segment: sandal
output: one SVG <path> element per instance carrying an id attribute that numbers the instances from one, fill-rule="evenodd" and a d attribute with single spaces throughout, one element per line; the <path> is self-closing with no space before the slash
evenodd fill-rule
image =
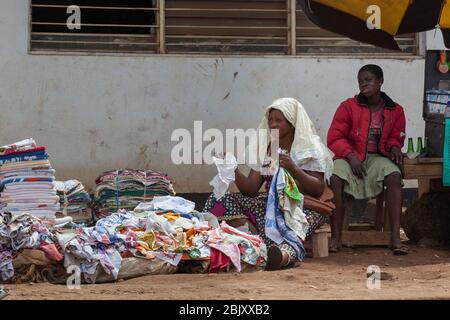
<path id="1" fill-rule="evenodd" d="M 283 257 L 281 249 L 277 246 L 276 245 L 272 245 L 269 249 L 267 253 L 267 261 L 266 268 L 264 268 L 268 271 L 279 270 L 283 267 L 282 266 Z"/>
<path id="2" fill-rule="evenodd" d="M 410 253 L 408 246 L 404 245 L 400 245 L 395 247 L 393 246 L 392 245 L 390 249 L 394 252 L 392 253 L 395 255 L 406 255 Z"/>
<path id="3" fill-rule="evenodd" d="M 332 243 L 332 240 L 329 247 L 329 252 L 333 253 L 337 253 L 338 252 L 342 249 L 342 245 L 341 245 L 337 243 Z"/>

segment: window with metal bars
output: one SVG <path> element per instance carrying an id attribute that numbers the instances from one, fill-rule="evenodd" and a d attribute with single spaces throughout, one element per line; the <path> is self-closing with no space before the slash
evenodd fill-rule
<path id="1" fill-rule="evenodd" d="M 347 55 L 351 54 L 382 55 L 389 51 L 354 41 L 319 28 L 309 21 L 294 0 L 60 0 L 31 0 L 32 9 L 31 22 L 31 51 L 70 51 L 153 53 L 194 54 L 297 55 Z M 407 35 L 397 39 L 404 52 L 401 55 L 417 55 L 419 48 L 417 35 Z M 66 25 L 68 15 L 66 11 L 69 5 L 78 5 L 81 10 L 81 29 L 69 30 Z"/>
<path id="2" fill-rule="evenodd" d="M 125 52 L 148 53 L 157 52 L 158 48 L 156 1 L 146 0 L 31 0 L 31 43 L 30 47 L 32 51 L 40 51 L 44 50 L 59 51 L 116 52 Z M 68 6 L 78 6 L 80 15 L 80 29 L 70 29 L 66 23 L 73 12 L 67 13 Z"/>

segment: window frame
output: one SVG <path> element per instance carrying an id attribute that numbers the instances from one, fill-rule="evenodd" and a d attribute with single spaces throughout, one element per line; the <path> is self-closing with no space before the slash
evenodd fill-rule
<path id="1" fill-rule="evenodd" d="M 215 52 L 201 53 L 167 52 L 165 44 L 167 39 L 165 33 L 165 0 L 155 0 L 158 9 L 155 10 L 157 27 L 155 26 L 158 51 L 154 52 L 141 52 L 137 53 L 117 51 L 98 52 L 92 51 L 63 51 L 55 49 L 45 50 L 37 49 L 32 47 L 32 13 L 33 7 L 32 0 L 28 0 L 29 4 L 28 9 L 28 25 L 27 50 L 29 55 L 53 55 L 96 56 L 162 56 L 167 57 L 171 56 L 178 57 L 208 57 L 219 56 L 223 57 L 258 58 L 265 57 L 278 58 L 333 59 L 378 59 L 388 59 L 411 60 L 424 59 L 426 50 L 425 37 L 425 33 L 417 33 L 415 36 L 416 51 L 412 54 L 390 51 L 375 53 L 370 52 L 364 53 L 327 53 L 323 54 L 317 53 L 297 53 L 296 47 L 292 45 L 295 37 L 295 44 L 298 45 L 296 26 L 296 11 L 298 11 L 294 5 L 297 0 L 286 0 L 287 4 L 287 17 L 288 25 L 287 40 L 288 54 L 272 54 L 268 53 L 254 54 L 239 53 L 235 52 L 231 53 Z M 360 44 L 364 46 L 371 46 L 364 44 Z M 349 38 L 341 37 L 346 40 Z"/>

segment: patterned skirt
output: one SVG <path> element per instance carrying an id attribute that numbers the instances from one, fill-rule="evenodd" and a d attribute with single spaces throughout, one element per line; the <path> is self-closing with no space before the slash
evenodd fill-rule
<path id="1" fill-rule="evenodd" d="M 267 247 L 271 246 L 275 243 L 265 235 L 265 218 L 267 202 L 268 197 L 266 193 L 262 193 L 255 197 L 254 198 L 242 195 L 241 193 L 228 193 L 218 201 L 215 199 L 214 194 L 211 194 L 206 203 L 203 211 L 208 211 L 215 215 L 219 221 L 223 220 L 228 221 L 238 219 L 247 218 L 251 224 L 255 227 L 259 235 L 263 240 Z M 317 229 L 327 221 L 327 217 L 316 212 L 307 209 L 303 209 L 310 227 L 306 235 L 309 236 Z M 290 263 L 294 262 L 298 259 L 294 249 L 288 243 L 283 243 L 278 247 L 289 255 Z"/>

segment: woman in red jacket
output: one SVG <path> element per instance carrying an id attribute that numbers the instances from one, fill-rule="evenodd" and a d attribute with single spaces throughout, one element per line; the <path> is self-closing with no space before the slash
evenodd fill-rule
<path id="1" fill-rule="evenodd" d="M 357 199 L 374 198 L 382 192 L 383 185 L 387 187 L 386 204 L 390 217 L 391 229 L 391 248 L 395 254 L 408 254 L 408 247 L 401 244 L 400 235 L 401 197 L 402 179 L 400 168 L 403 156 L 401 151 L 405 138 L 405 117 L 403 108 L 380 90 L 383 83 L 383 71 L 378 65 L 366 65 L 359 70 L 358 79 L 360 94 L 341 103 L 335 114 L 327 136 L 328 147 L 335 153 L 334 169 L 331 181 L 336 209 L 331 219 L 332 236 L 330 250 L 336 253 L 342 246 L 341 242 L 344 213 L 345 215 L 344 192 Z"/>

